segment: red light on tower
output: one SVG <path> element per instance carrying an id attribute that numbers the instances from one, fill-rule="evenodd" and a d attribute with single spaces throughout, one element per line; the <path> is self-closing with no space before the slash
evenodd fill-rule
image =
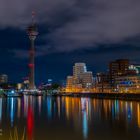
<path id="1" fill-rule="evenodd" d="M 33 68 L 34 66 L 34 64 L 28 64 L 29 68 Z"/>

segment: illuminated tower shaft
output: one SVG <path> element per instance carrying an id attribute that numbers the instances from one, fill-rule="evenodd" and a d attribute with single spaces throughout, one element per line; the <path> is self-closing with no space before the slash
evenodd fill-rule
<path id="1" fill-rule="evenodd" d="M 30 56 L 29 71 L 30 71 L 29 76 L 29 89 L 35 89 L 35 61 L 34 63 L 35 59 L 35 48 L 34 44 L 37 34 L 38 36 L 37 28 L 34 22 L 32 22 L 31 26 L 29 26 L 27 30 L 31 45 L 30 52 Z"/>
<path id="2" fill-rule="evenodd" d="M 35 53 L 34 40 L 33 39 L 29 39 L 31 40 L 31 46 L 30 53 L 30 57 L 29 70 L 30 70 L 29 77 L 29 89 L 35 89 Z"/>

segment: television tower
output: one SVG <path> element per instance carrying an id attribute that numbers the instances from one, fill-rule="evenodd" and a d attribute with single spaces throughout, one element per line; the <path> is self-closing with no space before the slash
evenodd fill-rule
<path id="1" fill-rule="evenodd" d="M 29 61 L 29 88 L 30 90 L 34 90 L 36 88 L 35 85 L 35 61 L 34 63 L 35 59 L 35 47 L 34 43 L 36 38 L 38 34 L 37 27 L 35 23 L 35 12 L 32 12 L 32 21 L 31 25 L 27 28 L 27 32 L 30 40 L 30 43 L 31 47 L 29 53 L 30 56 L 29 57 L 30 61 L 29 59 L 30 63 Z"/>

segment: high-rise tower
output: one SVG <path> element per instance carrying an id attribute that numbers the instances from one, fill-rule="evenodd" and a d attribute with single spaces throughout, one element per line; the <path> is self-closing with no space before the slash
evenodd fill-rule
<path id="1" fill-rule="evenodd" d="M 30 71 L 29 74 L 29 89 L 31 90 L 35 89 L 35 61 L 34 63 L 35 57 L 35 48 L 34 43 L 36 38 L 38 34 L 37 27 L 34 20 L 35 13 L 33 11 L 32 16 L 32 21 L 31 25 L 27 28 L 27 32 L 29 37 L 31 46 L 29 54 L 30 55 L 29 70 Z"/>
<path id="2" fill-rule="evenodd" d="M 87 72 L 86 64 L 84 63 L 75 63 L 75 65 L 73 67 L 73 74 L 75 78 L 80 78 L 81 76 L 81 74 L 84 74 L 82 73 Z"/>

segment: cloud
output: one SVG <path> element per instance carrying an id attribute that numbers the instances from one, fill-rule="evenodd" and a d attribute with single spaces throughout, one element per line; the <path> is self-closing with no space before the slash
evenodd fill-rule
<path id="1" fill-rule="evenodd" d="M 76 50 L 88 48 L 97 48 L 99 44 L 112 44 L 123 43 L 125 40 L 133 38 L 140 35 L 140 15 L 139 17 L 140 10 L 139 6 L 140 2 L 139 0 L 83 0 L 39 0 L 41 1 L 35 0 L 14 0 L 9 3 L 9 0 L 1 0 L 0 5 L 0 26 L 4 28 L 9 26 L 14 27 L 20 28 L 26 25 L 30 22 L 30 14 L 33 9 L 37 12 L 37 20 L 39 24 L 44 23 L 50 31 L 46 33 L 43 39 L 49 42 L 49 46 L 51 46 L 50 53 L 57 52 L 70 52 Z M 48 44 L 44 44 L 43 51 L 48 52 Z"/>
<path id="2" fill-rule="evenodd" d="M 138 5 L 140 4 L 140 1 L 136 0 L 125 0 L 121 1 L 121 0 L 116 1 L 112 0 L 97 0 L 90 4 L 89 8 L 85 9 L 83 6 L 81 10 L 85 11 L 83 15 L 80 15 L 77 19 L 77 20 L 72 21 L 61 28 L 59 28 L 49 36 L 52 36 L 50 37 L 55 39 L 54 42 L 54 46 L 56 45 L 58 46 L 57 50 L 60 51 L 70 51 L 83 48 L 92 47 L 97 47 L 99 43 L 100 44 L 108 44 L 121 43 L 127 39 L 135 36 L 140 34 L 140 19 L 139 14 L 140 10 Z"/>
<path id="3" fill-rule="evenodd" d="M 12 2 L 8 0 L 1 0 L 0 3 L 0 26 L 4 28 L 8 26 L 20 27 L 26 24 L 30 24 L 29 23 L 31 20 L 31 15 L 32 11 L 35 11 L 37 14 L 37 20 L 40 22 L 47 21 L 51 21 L 53 18 L 53 16 L 63 9 L 64 9 L 71 6 L 75 0 L 67 1 L 69 0 L 38 0 L 40 1 L 36 0 L 12 0 Z"/>
<path id="4" fill-rule="evenodd" d="M 15 55 L 14 56 L 14 57 L 23 59 L 28 58 L 29 58 L 29 51 L 28 50 L 20 49 L 14 49 L 11 51 L 10 49 L 9 52 L 10 52 Z M 44 56 L 48 54 L 50 54 L 45 50 L 48 50 L 48 52 L 50 48 L 51 50 L 51 48 L 49 45 L 46 49 L 46 46 L 37 46 L 35 54 L 35 57 Z"/>

